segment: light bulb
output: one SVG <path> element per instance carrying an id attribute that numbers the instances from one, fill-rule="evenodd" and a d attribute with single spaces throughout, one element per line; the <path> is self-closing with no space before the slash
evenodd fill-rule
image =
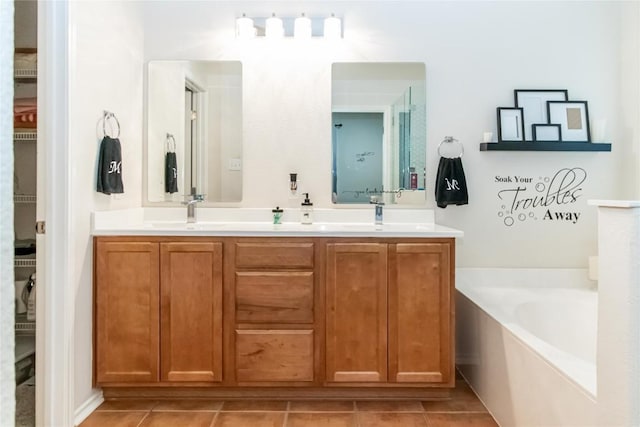
<path id="1" fill-rule="evenodd" d="M 274 12 L 271 17 L 266 20 L 266 28 L 265 33 L 266 37 L 271 38 L 280 38 L 284 36 L 284 30 L 283 23 L 281 19 L 276 17 Z"/>
<path id="2" fill-rule="evenodd" d="M 311 38 L 312 34 L 311 19 L 307 18 L 303 12 L 300 17 L 296 18 L 294 24 L 294 37 L 300 39 L 307 39 Z"/>
<path id="3" fill-rule="evenodd" d="M 328 39 L 340 39 L 342 35 L 341 20 L 333 14 L 324 20 L 324 37 Z"/>
<path id="4" fill-rule="evenodd" d="M 236 37 L 242 39 L 249 39 L 254 38 L 256 34 L 256 30 L 253 24 L 253 20 L 247 17 L 244 13 L 242 16 L 236 20 Z"/>

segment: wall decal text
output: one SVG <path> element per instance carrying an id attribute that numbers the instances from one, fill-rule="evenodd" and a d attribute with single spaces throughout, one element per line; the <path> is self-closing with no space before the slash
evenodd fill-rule
<path id="1" fill-rule="evenodd" d="M 513 226 L 517 220 L 521 222 L 528 220 L 554 222 L 566 222 L 575 224 L 579 221 L 581 214 L 574 205 L 582 195 L 583 185 L 587 177 L 586 171 L 578 167 L 561 169 L 551 176 L 540 176 L 536 179 L 528 176 L 510 175 L 496 175 L 493 180 L 497 184 L 510 184 L 507 188 L 499 190 L 497 195 L 502 204 L 497 216 L 502 219 L 506 226 Z"/>

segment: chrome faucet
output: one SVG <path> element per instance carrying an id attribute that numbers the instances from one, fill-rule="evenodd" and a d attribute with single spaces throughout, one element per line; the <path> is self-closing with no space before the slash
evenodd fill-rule
<path id="1" fill-rule="evenodd" d="M 375 207 L 374 211 L 375 213 L 375 220 L 374 222 L 376 226 L 381 226 L 383 223 L 383 211 L 384 203 L 382 199 L 382 197 L 379 197 L 375 195 L 374 195 L 370 197 L 370 199 L 369 203 L 374 205 Z"/>
<path id="2" fill-rule="evenodd" d="M 379 226 L 383 225 L 383 211 L 384 203 L 379 201 L 375 205 L 375 226 Z"/>
<path id="3" fill-rule="evenodd" d="M 193 199 L 182 202 L 183 204 L 187 206 L 187 223 L 196 223 L 195 207 L 196 203 L 203 202 L 204 200 L 204 195 L 200 194 L 193 194 L 189 196 Z"/>

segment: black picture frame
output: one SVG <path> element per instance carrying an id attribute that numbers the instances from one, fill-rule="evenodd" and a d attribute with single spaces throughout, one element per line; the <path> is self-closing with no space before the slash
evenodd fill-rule
<path id="1" fill-rule="evenodd" d="M 524 116 L 523 120 L 525 128 L 525 140 L 529 141 L 533 141 L 532 128 L 532 124 L 540 124 L 551 123 L 548 119 L 548 114 L 547 101 L 568 101 L 568 89 L 514 89 L 514 99 L 516 107 L 523 108 Z"/>
<path id="2" fill-rule="evenodd" d="M 583 101 L 573 100 L 571 101 L 547 101 L 548 116 L 550 123 L 558 123 L 561 127 L 562 142 L 591 142 L 588 108 L 588 101 Z"/>
<path id="3" fill-rule="evenodd" d="M 562 141 L 561 124 L 547 124 L 549 123 L 542 124 L 536 123 L 538 124 L 532 124 L 532 136 L 534 142 L 547 142 L 551 141 L 556 142 Z"/>
<path id="4" fill-rule="evenodd" d="M 520 142 L 525 141 L 524 124 L 523 119 L 524 113 L 522 108 L 514 107 L 497 107 L 497 120 L 498 142 Z"/>

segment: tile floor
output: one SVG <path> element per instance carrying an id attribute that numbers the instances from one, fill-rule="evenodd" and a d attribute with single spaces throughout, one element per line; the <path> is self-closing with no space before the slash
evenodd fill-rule
<path id="1" fill-rule="evenodd" d="M 477 427 L 497 427 L 498 425 L 463 379 L 458 379 L 451 399 L 438 401 L 335 401 L 331 400 L 313 401 L 217 401 L 200 399 L 180 400 L 138 400 L 128 399 L 106 401 L 82 423 L 80 427 L 303 427 L 450 427 L 454 426 Z"/>

